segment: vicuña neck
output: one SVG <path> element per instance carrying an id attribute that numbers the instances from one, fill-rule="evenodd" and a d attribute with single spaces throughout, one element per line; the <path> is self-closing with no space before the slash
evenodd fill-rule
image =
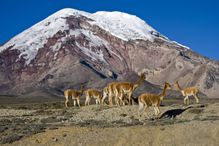
<path id="1" fill-rule="evenodd" d="M 133 90 L 134 90 L 143 82 L 144 78 L 141 76 L 138 80 L 133 86 Z"/>
<path id="2" fill-rule="evenodd" d="M 134 84 L 133 87 L 133 91 L 140 85 L 138 84 Z"/>
<path id="3" fill-rule="evenodd" d="M 160 97 L 162 97 L 166 96 L 166 94 L 167 86 L 165 85 L 161 94 L 160 93 Z"/>
<path id="4" fill-rule="evenodd" d="M 79 92 L 82 94 L 83 92 L 83 86 L 81 86 L 81 88 Z"/>
<path id="5" fill-rule="evenodd" d="M 182 89 L 177 81 L 176 83 L 178 90 L 182 91 Z"/>

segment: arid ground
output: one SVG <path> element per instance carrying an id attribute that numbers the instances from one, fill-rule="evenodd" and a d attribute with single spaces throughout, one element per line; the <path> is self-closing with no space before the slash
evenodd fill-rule
<path id="1" fill-rule="evenodd" d="M 82 106 L 81 108 L 73 107 L 65 108 L 62 99 L 57 99 L 53 102 L 51 99 L 45 100 L 19 99 L 15 98 L 8 103 L 8 97 L 0 97 L 0 145 L 31 146 L 35 145 L 38 146 L 42 145 L 55 146 L 70 146 L 74 145 L 79 146 L 90 145 L 114 145 L 118 146 L 125 145 L 131 145 L 135 146 L 142 145 L 160 145 L 177 146 L 181 145 L 192 146 L 219 146 L 219 99 L 201 99 L 199 104 L 195 104 L 193 98 L 190 99 L 190 105 L 183 105 L 183 99 L 170 99 L 166 98 L 162 103 L 161 108 L 161 114 L 159 118 L 155 119 L 153 108 L 151 108 L 140 118 L 137 113 L 138 109 L 138 105 L 128 105 L 120 107 L 116 106 L 100 105 L 91 105 L 86 107 Z"/>

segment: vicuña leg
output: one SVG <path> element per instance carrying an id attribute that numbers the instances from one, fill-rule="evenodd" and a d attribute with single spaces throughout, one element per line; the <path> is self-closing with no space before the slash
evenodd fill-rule
<path id="1" fill-rule="evenodd" d="M 80 101 L 78 97 L 77 99 L 77 103 L 80 108 Z"/>
<path id="2" fill-rule="evenodd" d="M 64 98 L 66 98 L 65 101 L 65 106 L 68 107 L 68 103 L 69 101 L 67 96 Z"/>
<path id="3" fill-rule="evenodd" d="M 96 98 L 96 105 L 98 105 L 99 101 L 98 103 L 98 98 Z"/>
<path id="4" fill-rule="evenodd" d="M 101 98 L 100 97 L 98 98 L 97 99 L 98 104 L 101 104 Z"/>
<path id="5" fill-rule="evenodd" d="M 87 100 L 87 104 L 89 107 L 91 99 L 89 96 Z"/>
<path id="6" fill-rule="evenodd" d="M 101 101 L 101 104 L 104 104 L 105 100 L 107 96 L 104 92 L 103 97 Z"/>
<path id="7" fill-rule="evenodd" d="M 112 106 L 113 104 L 113 97 L 112 93 L 109 93 L 108 102 L 109 100 L 109 105 Z"/>
<path id="8" fill-rule="evenodd" d="M 144 104 L 144 114 L 146 114 L 146 117 L 149 118 L 149 117 L 146 111 L 147 111 L 148 107 L 147 104 Z"/>
<path id="9" fill-rule="evenodd" d="M 89 97 L 86 97 L 85 104 L 85 106 L 89 105 L 90 100 Z"/>
<path id="10" fill-rule="evenodd" d="M 124 99 L 124 95 L 121 93 L 120 93 L 118 98 L 119 100 L 119 106 L 122 102 L 123 107 L 125 104 Z"/>
<path id="11" fill-rule="evenodd" d="M 104 104 L 105 102 L 105 100 L 107 96 L 108 95 L 104 93 L 103 96 L 102 101 L 101 99 L 101 104 Z"/>
<path id="12" fill-rule="evenodd" d="M 154 111 L 156 117 L 158 115 L 158 111 L 156 106 L 154 106 Z"/>
<path id="13" fill-rule="evenodd" d="M 159 118 L 160 112 L 160 110 L 158 106 L 155 106 L 154 109 L 156 111 L 155 114 L 156 118 Z"/>
<path id="14" fill-rule="evenodd" d="M 131 103 L 131 99 L 132 93 L 130 91 L 128 94 L 128 99 L 129 105 L 133 104 Z"/>
<path id="15" fill-rule="evenodd" d="M 157 116 L 161 115 L 160 114 L 160 110 L 159 106 L 155 107 L 157 108 Z"/>
<path id="16" fill-rule="evenodd" d="M 88 92 L 84 92 L 86 93 L 85 96 L 86 97 L 85 102 L 85 106 L 89 105 L 90 96 L 89 96 Z"/>
<path id="17" fill-rule="evenodd" d="M 157 111 L 157 118 L 160 114 L 160 107 L 161 101 L 158 101 L 158 104 L 156 105 Z"/>
<path id="18" fill-rule="evenodd" d="M 184 98 L 184 104 L 188 104 L 190 102 L 186 100 L 189 100 L 189 97 L 187 96 Z M 188 103 L 187 102 L 188 102 Z"/>
<path id="19" fill-rule="evenodd" d="M 120 106 L 120 101 L 118 100 L 121 100 L 117 97 L 115 97 L 115 102 L 117 106 Z"/>
<path id="20" fill-rule="evenodd" d="M 140 102 L 139 103 L 138 115 L 140 118 L 143 111 L 144 105 L 144 104 Z"/>
<path id="21" fill-rule="evenodd" d="M 73 102 L 74 106 L 76 106 L 76 100 L 74 98 L 73 100 L 74 104 Z"/>
<path id="22" fill-rule="evenodd" d="M 199 103 L 199 100 L 196 94 L 194 96 L 196 100 L 196 103 Z"/>
<path id="23" fill-rule="evenodd" d="M 187 100 L 187 105 L 189 105 L 189 97 L 188 95 L 186 102 Z"/>
<path id="24" fill-rule="evenodd" d="M 101 103 L 101 98 L 98 98 L 98 101 L 100 105 Z"/>

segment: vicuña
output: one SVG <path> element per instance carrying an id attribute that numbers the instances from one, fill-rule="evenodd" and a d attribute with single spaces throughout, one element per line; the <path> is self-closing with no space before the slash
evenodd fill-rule
<path id="1" fill-rule="evenodd" d="M 101 92 L 96 89 L 89 89 L 85 91 L 85 95 L 86 97 L 85 102 L 85 106 L 90 104 L 90 102 L 92 98 L 96 100 L 96 104 L 101 104 L 101 101 L 103 96 L 102 92 Z"/>
<path id="2" fill-rule="evenodd" d="M 197 87 L 188 87 L 184 89 L 181 88 L 178 81 L 176 81 L 175 84 L 177 88 L 182 94 L 185 98 L 184 99 L 184 104 L 189 104 L 189 96 L 193 96 L 196 100 L 196 103 L 199 103 L 199 100 L 197 94 L 199 91 Z"/>
<path id="3" fill-rule="evenodd" d="M 146 111 L 148 107 L 153 106 L 154 106 L 155 115 L 158 116 L 160 113 L 160 107 L 159 109 L 161 101 L 163 100 L 166 95 L 166 91 L 167 89 L 171 89 L 171 85 L 170 84 L 166 82 L 164 86 L 163 91 L 162 93 L 158 95 L 149 93 L 145 93 L 141 94 L 138 98 L 139 106 L 138 115 L 141 116 L 141 112 L 142 114 L 143 110 Z"/>
<path id="4" fill-rule="evenodd" d="M 128 82 L 120 82 L 115 85 L 114 88 L 116 95 L 116 97 L 119 99 L 116 101 L 120 101 L 124 104 L 123 105 L 125 104 L 124 99 L 124 95 L 127 95 L 128 97 L 128 101 L 130 105 L 131 103 L 131 98 L 133 93 L 138 86 L 139 88 L 139 86 L 145 79 L 145 75 L 142 73 L 140 76 L 140 77 L 137 82 L 133 84 L 134 83 Z M 119 104 L 118 102 L 117 104 Z"/>
<path id="5" fill-rule="evenodd" d="M 80 108 L 80 98 L 83 93 L 84 87 L 85 86 L 81 85 L 81 89 L 79 90 L 68 89 L 64 91 L 65 101 L 65 106 L 68 107 L 69 99 L 69 97 L 71 97 L 74 103 L 74 106 L 76 106 L 76 100 L 78 105 Z"/>

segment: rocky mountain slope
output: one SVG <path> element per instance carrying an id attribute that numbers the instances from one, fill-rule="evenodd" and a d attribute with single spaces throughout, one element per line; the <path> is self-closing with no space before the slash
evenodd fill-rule
<path id="1" fill-rule="evenodd" d="M 65 88 L 79 88 L 79 83 L 86 83 L 86 88 L 95 87 L 100 89 L 112 80 L 129 80 L 130 76 L 144 72 L 146 75 L 146 79 L 154 89 L 161 85 L 166 81 L 173 83 L 177 79 L 183 87 L 190 86 L 198 86 L 201 91 L 210 97 L 217 97 L 219 94 L 219 63 L 202 56 L 194 52 L 189 48 L 170 40 L 166 37 L 162 35 L 138 17 L 124 13 L 118 12 L 97 12 L 92 14 L 72 9 L 62 9 L 49 17 L 14 37 L 0 47 L 0 90 L 1 94 L 26 94 L 31 93 L 37 90 L 42 90 L 56 94 L 60 94 Z"/>

